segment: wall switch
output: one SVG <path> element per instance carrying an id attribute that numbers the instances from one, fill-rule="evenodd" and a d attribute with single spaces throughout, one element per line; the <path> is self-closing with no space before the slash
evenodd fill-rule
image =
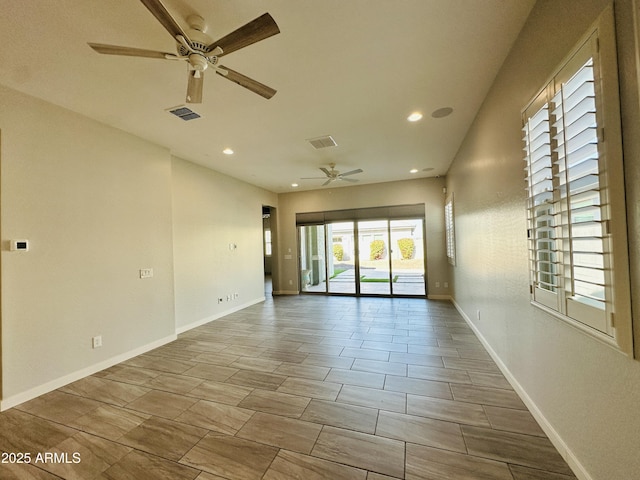
<path id="1" fill-rule="evenodd" d="M 139 273 L 141 279 L 148 278 L 150 278 L 154 276 L 154 273 L 152 268 L 143 268 L 145 269 L 140 269 Z"/>
<path id="2" fill-rule="evenodd" d="M 11 240 L 10 243 L 10 251 L 29 251 L 29 241 L 27 240 Z"/>
<path id="3" fill-rule="evenodd" d="M 477 320 L 480 320 L 481 316 L 480 310 L 478 309 L 476 313 Z"/>
<path id="4" fill-rule="evenodd" d="M 102 339 L 101 335 L 97 336 L 92 337 L 92 347 L 93 349 L 98 348 L 102 346 Z"/>
<path id="5" fill-rule="evenodd" d="M 444 288 L 448 288 L 449 285 L 448 282 L 444 282 Z"/>

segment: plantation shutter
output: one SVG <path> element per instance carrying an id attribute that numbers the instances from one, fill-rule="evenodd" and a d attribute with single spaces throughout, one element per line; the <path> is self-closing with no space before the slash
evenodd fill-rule
<path id="1" fill-rule="evenodd" d="M 551 82 L 524 112 L 523 138 L 525 155 L 528 204 L 529 240 L 532 292 L 533 300 L 605 333 L 609 327 L 606 320 L 606 290 L 610 280 L 607 273 L 606 222 L 603 213 L 605 207 L 601 172 L 605 169 L 604 148 L 600 148 L 600 130 L 598 126 L 594 57 L 597 41 L 595 36 L 587 41 L 558 73 Z"/>
<path id="2" fill-rule="evenodd" d="M 549 106 L 547 102 L 547 91 L 545 90 L 525 113 L 524 137 L 528 198 L 529 245 L 530 269 L 532 273 L 532 294 L 534 299 L 544 305 L 554 309 L 559 309 L 557 290 L 560 284 L 558 258 L 557 252 L 554 193 L 554 183 L 549 114 Z"/>
<path id="3" fill-rule="evenodd" d="M 594 66 L 594 60 L 591 55 L 592 39 L 575 56 L 564 71 L 559 72 L 556 90 L 551 101 L 555 164 L 559 196 L 559 231 L 562 238 L 562 255 L 564 272 L 565 311 L 567 315 L 603 332 L 607 331 L 605 290 L 608 282 L 605 265 L 605 245 L 606 227 L 601 177 L 605 162 L 605 149 L 599 148 L 601 131 L 598 126 Z M 564 82 L 562 75 L 572 75 Z M 576 72 L 576 64 L 580 65 Z"/>
<path id="4" fill-rule="evenodd" d="M 446 200 L 445 207 L 445 230 L 446 250 L 448 261 L 451 265 L 456 265 L 455 242 L 455 237 L 453 203 L 453 193 L 451 196 Z"/>
<path id="5" fill-rule="evenodd" d="M 633 353 L 633 329 L 630 305 L 630 284 L 628 268 L 628 251 L 619 100 L 613 10 L 608 7 L 578 45 L 565 60 L 549 82 L 523 111 L 523 138 L 526 178 L 530 281 L 532 303 L 590 335 L 629 354 Z"/>

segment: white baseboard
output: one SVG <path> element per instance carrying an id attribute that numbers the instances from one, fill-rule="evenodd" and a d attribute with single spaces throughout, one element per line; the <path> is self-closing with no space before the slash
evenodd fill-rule
<path id="1" fill-rule="evenodd" d="M 450 298 L 457 310 L 476 335 L 496 364 L 537 421 L 552 443 L 579 480 L 593 480 L 592 478 L 552 425 L 546 418 L 542 412 L 520 384 L 471 320 L 454 298 Z"/>
<path id="2" fill-rule="evenodd" d="M 250 302 L 236 306 L 219 314 L 215 315 L 176 329 L 176 333 L 103 361 L 92 365 L 15 395 L 0 400 L 0 412 L 8 409 L 81 379 L 117 364 L 125 361 L 159 347 L 177 339 L 177 334 L 181 333 L 199 326 L 221 317 L 240 310 L 255 304 L 265 301 L 265 297 L 260 297 Z"/>
<path id="3" fill-rule="evenodd" d="M 196 321 L 181 327 L 176 328 L 176 333 L 180 334 L 203 325 L 210 322 L 218 319 L 225 316 L 261 302 L 266 301 L 264 296 L 241 305 L 235 306 L 232 308 L 216 314 Z"/>
<path id="4" fill-rule="evenodd" d="M 0 400 L 0 411 L 4 411 L 8 409 L 69 384 L 105 369 L 164 345 L 177 339 L 177 335 L 173 334 L 145 345 L 95 364 L 43 384 L 28 390 L 4 399 Z"/>
<path id="5" fill-rule="evenodd" d="M 435 295 L 427 295 L 427 298 L 430 300 L 452 300 L 452 297 L 449 295 L 433 294 Z"/>

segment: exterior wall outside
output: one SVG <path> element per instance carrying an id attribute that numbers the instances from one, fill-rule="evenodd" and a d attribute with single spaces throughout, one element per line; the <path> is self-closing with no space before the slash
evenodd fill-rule
<path id="1" fill-rule="evenodd" d="M 507 375 L 525 397 L 527 402 L 581 479 L 634 479 L 639 472 L 640 430 L 640 361 L 634 360 L 530 305 L 529 289 L 526 210 L 521 137 L 521 110 L 544 84 L 558 65 L 607 5 L 605 0 L 540 0 L 535 6 L 466 137 L 447 175 L 447 189 L 455 195 L 455 215 L 457 266 L 450 267 L 455 304 L 481 336 Z M 615 2 L 618 42 L 622 84 L 623 133 L 637 137 L 639 116 L 637 54 L 637 32 L 633 31 L 633 10 L 638 8 L 631 0 Z M 625 138 L 628 214 L 631 236 L 632 291 L 638 293 L 638 229 L 640 225 L 638 202 L 640 187 L 638 140 Z M 636 329 L 640 322 L 636 308 Z M 636 307 L 640 299 L 634 297 Z"/>

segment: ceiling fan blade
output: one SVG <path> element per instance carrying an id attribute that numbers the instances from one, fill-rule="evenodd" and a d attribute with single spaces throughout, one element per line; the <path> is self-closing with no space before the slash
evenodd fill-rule
<path id="1" fill-rule="evenodd" d="M 329 179 L 321 185 L 324 186 L 325 186 L 332 182 L 334 179 L 331 178 Z"/>
<path id="2" fill-rule="evenodd" d="M 178 58 L 175 54 L 150 50 L 105 44 L 89 43 L 88 44 L 91 48 L 98 53 L 103 54 L 140 57 L 155 58 L 163 59 Z"/>
<path id="3" fill-rule="evenodd" d="M 340 174 L 340 177 L 342 177 L 359 173 L 361 173 L 364 171 L 361 169 L 357 169 L 344 173 Z"/>
<path id="4" fill-rule="evenodd" d="M 195 70 L 189 70 L 188 83 L 186 98 L 186 102 L 195 104 L 202 103 L 202 94 L 203 86 L 204 72 L 199 72 Z M 197 77 L 196 74 L 200 74 Z"/>
<path id="5" fill-rule="evenodd" d="M 330 171 L 323 167 L 319 167 L 320 170 L 324 172 L 327 177 L 331 177 L 331 175 Z"/>
<path id="6" fill-rule="evenodd" d="M 270 99 L 277 91 L 263 84 L 221 65 L 219 69 L 216 70 L 216 73 L 264 97 L 265 98 Z"/>
<path id="7" fill-rule="evenodd" d="M 211 50 L 216 47 L 222 48 L 223 52 L 220 56 L 226 55 L 242 48 L 279 33 L 280 31 L 273 18 L 267 12 L 261 16 L 246 24 L 213 43 L 208 47 Z"/>
<path id="8" fill-rule="evenodd" d="M 186 33 L 169 12 L 164 5 L 161 0 L 140 0 L 145 6 L 154 16 L 171 35 L 175 40 L 177 36 L 182 35 L 190 44 L 191 41 Z"/>
<path id="9" fill-rule="evenodd" d="M 345 181 L 353 183 L 359 182 L 359 180 L 358 179 L 346 178 L 339 177 L 339 179 Z"/>
<path id="10" fill-rule="evenodd" d="M 320 179 L 325 179 L 328 177 L 300 177 L 300 179 L 313 179 L 311 180 Z"/>

